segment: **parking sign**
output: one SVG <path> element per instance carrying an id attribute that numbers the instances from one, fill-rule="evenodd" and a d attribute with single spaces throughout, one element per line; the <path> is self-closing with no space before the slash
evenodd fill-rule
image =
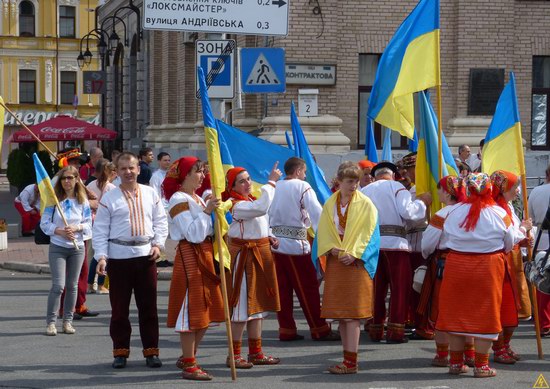
<path id="1" fill-rule="evenodd" d="M 197 66 L 200 66 L 205 74 L 209 97 L 216 99 L 232 99 L 234 95 L 235 54 L 236 44 L 235 40 L 196 40 L 196 60 Z M 196 97 L 200 98 L 198 78 L 196 76 Z"/>

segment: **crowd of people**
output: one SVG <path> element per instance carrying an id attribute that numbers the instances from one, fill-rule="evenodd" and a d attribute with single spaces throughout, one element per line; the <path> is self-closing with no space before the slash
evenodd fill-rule
<path id="1" fill-rule="evenodd" d="M 90 149 L 90 161 L 81 167 L 76 149 L 64 154 L 63 165 L 52 182 L 66 220 L 55 207 L 45 208 L 39 227 L 51 237 L 49 256 L 52 280 L 47 309 L 47 335 L 57 335 L 57 316 L 62 316 L 62 332 L 74 335 L 73 321 L 76 315 L 89 316 L 93 314 L 81 300 L 81 289 L 109 294 L 112 311 L 109 331 L 113 344 L 113 368 L 125 368 L 130 352 L 131 325 L 128 313 L 133 292 L 138 310 L 140 335 L 147 367 L 160 368 L 157 299 L 157 266 L 166 260 L 163 247 L 168 236 L 177 243 L 168 303 L 167 326 L 180 335 L 181 355 L 176 364 L 184 379 L 205 381 L 213 378 L 195 359 L 208 326 L 225 321 L 220 277 L 227 280 L 234 362 L 228 354 L 226 364 L 240 369 L 279 364 L 281 359 L 263 352 L 261 324 L 270 311 L 277 314 L 280 342 L 303 340 L 293 316 L 293 298 L 295 293 L 308 323 L 311 338 L 317 341 L 342 341 L 343 362 L 327 368 L 331 374 L 357 374 L 359 341 L 362 324 L 373 342 L 403 343 L 411 339 L 435 340 L 435 354 L 431 365 L 448 368 L 449 374 L 464 374 L 472 367 L 475 378 L 493 377 L 497 371 L 489 366 L 489 352 L 493 350 L 495 363 L 513 364 L 521 359 L 510 344 L 519 320 L 531 319 L 531 303 L 523 270 L 522 248 L 533 244 L 533 231 L 541 225 L 550 199 L 550 166 L 547 172 L 547 183 L 533 190 L 529 207 L 535 222 L 517 215 L 511 203 L 519 194 L 519 178 L 510 172 L 498 171 L 491 174 L 468 172 L 463 177 L 445 176 L 438 183 L 438 200 L 428 193 L 416 194 L 415 182 L 416 153 L 405 156 L 399 163 L 342 162 L 333 183 L 333 194 L 322 206 L 312 188 L 305 180 L 307 168 L 304 160 L 294 157 L 282 162 L 284 177 L 276 162 L 257 198 L 250 175 L 242 166 L 227 170 L 225 191 L 213 198 L 207 164 L 194 157 L 182 157 L 172 163 L 169 154 L 162 152 L 157 157 L 159 169 L 152 173 L 153 150 L 145 148 L 137 156 L 127 151 L 113 157 L 112 161 L 105 160 L 99 148 Z M 225 237 L 231 258 L 229 269 L 221 269 L 215 259 L 213 210 L 228 205 L 229 229 Z M 23 227 L 30 234 L 39 206 L 39 197 L 34 187 L 24 190 L 15 205 L 29 213 Z M 539 317 L 543 335 L 550 335 L 550 297 L 539 292 Z M 446 205 L 430 218 L 429 208 L 435 200 Z M 244 355 L 241 344 L 246 329 L 248 353 Z M 467 159 L 471 151 L 462 148 L 460 159 Z M 547 238 L 538 248 L 548 249 Z M 338 330 L 331 328 L 338 321 Z"/>

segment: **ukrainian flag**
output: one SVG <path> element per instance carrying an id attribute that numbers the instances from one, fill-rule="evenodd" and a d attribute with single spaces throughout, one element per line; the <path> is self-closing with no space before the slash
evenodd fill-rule
<path id="1" fill-rule="evenodd" d="M 376 143 L 374 135 L 374 124 L 372 119 L 367 116 L 366 138 L 365 141 L 365 154 L 368 160 L 375 163 L 379 163 L 377 152 Z"/>
<path id="2" fill-rule="evenodd" d="M 394 162 L 393 161 L 392 148 L 391 129 L 386 127 L 385 131 L 381 157 L 382 161 Z"/>
<path id="3" fill-rule="evenodd" d="M 36 179 L 40 194 L 40 214 L 43 214 L 45 208 L 55 206 L 59 206 L 58 200 L 56 196 L 49 177 L 44 167 L 41 162 L 36 153 L 34 153 L 33 156 L 34 165 L 35 167 Z"/>
<path id="4" fill-rule="evenodd" d="M 414 112 L 413 93 L 427 89 L 441 84 L 440 78 L 439 31 L 439 0 L 420 0 L 416 7 L 400 26 L 386 48 L 380 60 L 371 94 L 369 100 L 368 116 L 384 126 L 412 139 L 414 130 Z"/>
<path id="5" fill-rule="evenodd" d="M 437 117 L 430 103 L 428 94 L 424 92 L 419 92 L 418 97 L 420 118 L 419 119 L 418 144 L 416 166 L 415 170 L 416 182 L 416 193 L 420 194 L 428 192 L 431 193 L 433 200 L 430 210 L 432 215 L 441 208 L 441 204 L 438 200 L 437 185 L 439 178 L 450 174 L 457 175 L 458 169 L 455 162 L 444 135 L 442 133 L 442 153 L 443 163 L 441 176 L 439 172 L 438 128 L 438 122 Z"/>
<path id="6" fill-rule="evenodd" d="M 198 72 L 202 106 L 203 118 L 205 133 L 206 150 L 207 152 L 212 190 L 216 197 L 220 198 L 222 193 L 225 189 L 225 175 L 222 164 L 221 159 L 218 137 L 217 124 L 212 112 L 205 80 L 204 73 L 201 67 L 198 67 Z M 230 254 L 224 239 L 223 238 L 227 233 L 229 229 L 228 223 L 224 215 L 230 204 L 225 204 L 215 210 L 215 217 L 219 220 L 221 228 L 220 234 L 216 233 L 215 238 L 214 251 L 216 259 L 220 261 L 220 254 L 217 248 L 221 246 L 221 256 L 224 260 L 223 262 L 225 267 L 230 268 Z"/>
<path id="7" fill-rule="evenodd" d="M 497 170 L 504 170 L 520 175 L 525 175 L 525 166 L 521 130 L 521 125 L 516 93 L 514 72 L 510 72 L 510 80 L 502 92 L 497 104 L 495 113 L 486 135 L 482 155 L 482 171 L 490 175 Z"/>
<path id="8" fill-rule="evenodd" d="M 295 156 L 304 159 L 307 167 L 306 174 L 306 180 L 311 186 L 315 192 L 318 200 L 323 205 L 332 194 L 331 190 L 326 181 L 323 173 L 317 164 L 310 150 L 298 120 L 295 110 L 294 103 L 291 103 L 291 124 L 294 140 Z"/>

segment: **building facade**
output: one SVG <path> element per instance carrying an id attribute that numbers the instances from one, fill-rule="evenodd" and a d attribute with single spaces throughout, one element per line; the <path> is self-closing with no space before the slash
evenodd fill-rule
<path id="1" fill-rule="evenodd" d="M 366 126 L 365 121 L 369 95 L 380 56 L 399 25 L 417 4 L 416 0 L 391 1 L 327 0 L 322 1 L 290 1 L 289 35 L 285 37 L 225 36 L 237 40 L 238 47 L 256 47 L 269 46 L 286 48 L 287 80 L 286 93 L 262 95 L 243 95 L 241 109 L 236 100 L 224 102 L 226 120 L 245 130 L 254 130 L 261 137 L 284 144 L 284 130 L 289 128 L 290 102 L 298 102 L 300 89 L 318 89 L 318 116 L 300 119 L 313 150 L 324 153 L 342 153 L 363 147 Z M 484 137 L 501 90 L 509 79 L 509 71 L 515 71 L 525 147 L 534 150 L 549 150 L 550 146 L 547 121 L 549 113 L 548 100 L 550 93 L 550 2 L 517 0 L 441 0 L 441 62 L 443 129 L 452 148 L 464 143 L 475 146 Z M 195 97 L 195 39 L 205 39 L 205 34 L 162 31 L 144 31 L 143 103 L 147 108 L 143 143 L 158 149 L 191 150 L 203 148 L 202 126 L 199 101 Z M 335 81 L 329 84 L 290 74 L 293 69 L 314 73 L 324 68 L 335 68 Z M 394 133 L 393 148 L 406 148 L 406 140 Z M 377 128 L 377 141 L 380 149 L 382 128 Z M 116 0 L 108 3 L 125 4 Z"/>
<path id="2" fill-rule="evenodd" d="M 83 85 L 82 72 L 77 63 L 77 58 L 82 51 L 86 50 L 86 43 L 94 54 L 97 41 L 80 40 L 94 25 L 96 0 L 85 2 L 74 0 L 0 0 L 0 94 L 10 109 L 28 126 L 40 123 L 62 113 L 92 121 L 99 122 L 99 100 L 97 96 L 83 94 Z M 5 129 L 0 168 L 5 168 L 10 148 L 18 146 L 7 142 L 11 134 L 22 127 L 7 112 L 4 119 Z M 97 55 L 95 55 L 87 70 L 98 69 Z M 57 145 L 53 143 L 48 145 L 55 150 Z"/>

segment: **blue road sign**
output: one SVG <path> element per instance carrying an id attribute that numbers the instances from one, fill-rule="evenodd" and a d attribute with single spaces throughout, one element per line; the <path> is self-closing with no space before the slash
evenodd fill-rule
<path id="1" fill-rule="evenodd" d="M 215 75 L 212 80 L 211 86 L 228 86 L 232 85 L 231 68 L 231 56 L 227 55 L 210 55 L 206 56 L 200 56 L 201 61 L 200 65 L 203 70 L 205 75 L 211 74 L 209 73 L 214 71 Z"/>
<path id="2" fill-rule="evenodd" d="M 284 93 L 286 88 L 285 69 L 285 50 L 282 48 L 243 48 L 241 51 L 241 75 L 242 91 L 245 93 Z"/>

